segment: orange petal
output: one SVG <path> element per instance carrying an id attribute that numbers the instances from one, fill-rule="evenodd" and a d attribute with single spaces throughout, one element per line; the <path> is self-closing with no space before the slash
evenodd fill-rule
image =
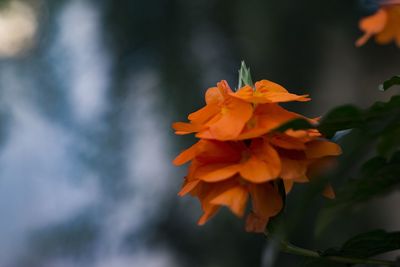
<path id="1" fill-rule="evenodd" d="M 296 118 L 305 118 L 300 115 L 293 112 L 288 111 L 277 104 L 271 103 L 273 104 L 258 104 L 251 119 L 246 123 L 245 127 L 240 135 L 235 139 L 240 140 L 249 139 L 259 137 L 267 133 L 285 123 Z"/>
<path id="2" fill-rule="evenodd" d="M 244 100 L 248 100 L 252 98 L 254 93 L 254 89 L 250 86 L 246 85 L 238 90 L 234 93 L 230 93 L 231 96 Z"/>
<path id="3" fill-rule="evenodd" d="M 384 28 L 386 24 L 387 20 L 387 12 L 383 9 L 379 9 L 374 15 L 366 17 L 361 20 L 360 19 L 359 27 L 361 30 L 365 32 L 363 36 L 356 41 L 356 46 L 358 47 L 364 45 L 372 35 L 376 34 L 382 31 Z"/>
<path id="4" fill-rule="evenodd" d="M 198 221 L 198 225 L 203 225 L 213 216 L 217 213 L 220 207 L 221 206 L 215 205 L 211 205 L 207 206 L 206 210 L 204 210 L 204 214 L 202 215 Z"/>
<path id="5" fill-rule="evenodd" d="M 328 184 L 324 189 L 323 193 L 322 193 L 324 197 L 325 197 L 329 199 L 334 199 L 336 196 L 333 188 L 332 185 Z"/>
<path id="6" fill-rule="evenodd" d="M 288 93 L 288 92 L 285 88 L 278 84 L 268 80 L 262 80 L 255 83 L 256 90 L 262 92 L 271 92 L 284 93 Z"/>
<path id="7" fill-rule="evenodd" d="M 381 32 L 377 33 L 376 38 L 375 38 L 377 43 L 382 44 L 386 44 L 394 40 L 398 44 L 399 44 L 398 39 L 399 41 L 400 33 L 400 5 L 387 5 L 389 6 L 385 6 L 384 11 L 386 11 L 388 17 L 384 28 Z"/>
<path id="8" fill-rule="evenodd" d="M 230 209 L 236 216 L 241 217 L 243 216 L 245 210 L 248 197 L 248 192 L 245 186 L 238 185 L 234 187 L 233 187 L 214 198 L 210 201 L 211 204 L 222 205 L 229 207 Z"/>
<path id="9" fill-rule="evenodd" d="M 276 150 L 270 145 L 266 139 L 253 139 L 250 148 L 253 155 L 264 163 L 268 169 L 268 173 L 265 173 L 266 177 L 263 179 L 270 180 L 276 178 L 279 174 L 281 170 L 281 163 L 280 158 Z"/>
<path id="10" fill-rule="evenodd" d="M 299 139 L 285 134 L 275 134 L 269 139 L 272 145 L 279 147 L 286 149 L 303 150 L 307 149 L 304 143 Z"/>
<path id="11" fill-rule="evenodd" d="M 279 171 L 274 164 L 270 164 L 261 160 L 254 156 L 252 156 L 245 162 L 240 165 L 240 175 L 248 181 L 255 183 L 261 183 L 275 179 L 278 177 Z"/>
<path id="12" fill-rule="evenodd" d="M 299 95 L 288 93 L 268 92 L 263 94 L 263 98 L 266 100 L 262 101 L 261 99 L 257 102 L 260 103 L 266 103 L 273 102 L 271 103 L 284 102 L 288 102 L 295 101 L 304 102 L 312 100 L 307 96 L 309 95 Z"/>
<path id="13" fill-rule="evenodd" d="M 227 98 L 228 94 L 233 93 L 232 90 L 228 84 L 226 80 L 221 80 L 221 81 L 217 83 L 217 87 L 209 88 L 206 92 L 205 98 L 207 104 L 220 104 Z"/>
<path id="14" fill-rule="evenodd" d="M 253 185 L 250 186 L 250 192 L 252 200 L 252 204 L 253 212 L 257 214 L 260 218 L 269 218 L 274 216 L 278 214 L 281 210 L 283 206 L 282 198 L 279 193 L 278 190 L 269 183 L 263 183 L 265 184 Z"/>
<path id="15" fill-rule="evenodd" d="M 247 232 L 262 233 L 264 232 L 269 220 L 269 218 L 262 218 L 260 217 L 256 214 L 252 212 L 247 216 L 246 222 L 245 229 Z"/>
<path id="16" fill-rule="evenodd" d="M 283 180 L 284 185 L 286 194 L 290 193 L 290 192 L 292 189 L 294 185 L 294 181 L 292 180 Z"/>
<path id="17" fill-rule="evenodd" d="M 263 80 L 256 83 L 255 88 L 256 86 L 255 92 L 250 86 L 246 86 L 237 91 L 235 94 L 230 94 L 233 96 L 240 99 L 257 104 L 268 103 L 282 102 L 299 101 L 309 101 L 310 99 L 305 95 L 298 95 L 289 93 L 287 90 L 278 84 L 267 80 Z"/>
<path id="18" fill-rule="evenodd" d="M 177 122 L 172 124 L 172 128 L 175 130 L 175 134 L 181 135 L 188 134 L 201 131 L 204 127 L 205 126 L 201 124 L 189 123 Z"/>
<path id="19" fill-rule="evenodd" d="M 173 164 L 177 166 L 182 165 L 191 160 L 198 154 L 204 141 L 200 140 L 189 148 L 180 153 L 173 161 Z"/>
<path id="20" fill-rule="evenodd" d="M 306 147 L 305 154 L 306 152 L 306 157 L 310 159 L 319 158 L 327 156 L 337 156 L 341 154 L 342 152 L 340 146 L 335 143 L 329 141 L 323 140 L 315 140 L 306 144 L 307 149 Z"/>
<path id="21" fill-rule="evenodd" d="M 238 173 L 239 169 L 240 169 L 240 165 L 236 164 L 232 165 L 232 164 L 221 163 L 219 164 L 209 164 L 198 168 L 194 175 L 197 179 L 208 182 L 216 182 L 225 180 L 231 177 L 237 173 Z"/>
<path id="22" fill-rule="evenodd" d="M 211 118 L 220 112 L 220 108 L 218 105 L 214 104 L 207 104 L 206 106 L 197 111 L 190 114 L 189 113 L 188 119 L 194 123 L 199 124 L 203 124 L 210 120 Z"/>
<path id="23" fill-rule="evenodd" d="M 216 138 L 214 137 L 209 129 L 205 129 L 205 130 L 198 132 L 195 136 L 195 137 L 203 139 L 208 139 L 215 140 Z"/>
<path id="24" fill-rule="evenodd" d="M 251 104 L 234 98 L 232 97 L 227 98 L 223 107 L 222 108 L 217 121 L 213 121 L 212 123 L 208 124 L 210 131 L 214 137 L 219 140 L 233 140 L 240 134 L 244 127 L 246 123 L 251 117 L 253 112 L 253 108 Z"/>
<path id="25" fill-rule="evenodd" d="M 239 146 L 241 145 L 239 144 L 228 142 L 223 142 L 212 140 L 202 140 L 203 144 L 204 144 L 202 148 L 201 153 L 198 153 L 196 159 L 200 162 L 204 164 L 217 163 L 234 163 L 238 162 L 241 158 L 242 149 L 246 149 Z"/>
<path id="26" fill-rule="evenodd" d="M 221 80 L 221 81 L 217 83 L 217 87 L 220 89 L 224 96 L 228 95 L 229 93 L 233 92 L 226 80 Z"/>
<path id="27" fill-rule="evenodd" d="M 211 202 L 213 199 L 234 187 L 237 186 L 237 181 L 232 179 L 230 180 L 221 182 L 213 183 L 201 183 L 197 191 L 197 195 L 201 203 L 202 208 L 204 212 L 203 216 L 199 220 L 198 224 L 202 225 L 217 212 L 220 206 L 212 203 Z"/>
<path id="28" fill-rule="evenodd" d="M 295 160 L 284 157 L 281 157 L 281 163 L 282 165 L 281 170 L 280 177 L 285 180 L 293 180 L 298 179 L 305 176 L 306 175 L 307 167 L 307 161 L 299 160 Z"/>
<path id="29" fill-rule="evenodd" d="M 212 87 L 214 88 L 209 88 L 206 92 L 205 97 L 207 105 L 214 104 L 218 104 L 223 102 L 224 98 L 225 98 L 223 94 L 217 87 Z"/>
<path id="30" fill-rule="evenodd" d="M 200 180 L 194 180 L 190 181 L 186 179 L 185 180 L 185 181 L 182 187 L 182 188 L 178 194 L 178 195 L 182 197 L 183 196 L 190 192 L 199 184 Z"/>

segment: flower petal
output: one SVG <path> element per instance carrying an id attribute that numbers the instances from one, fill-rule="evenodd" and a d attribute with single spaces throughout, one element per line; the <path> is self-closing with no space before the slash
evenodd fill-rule
<path id="1" fill-rule="evenodd" d="M 255 90 L 249 86 L 242 87 L 235 93 L 230 94 L 235 97 L 255 104 L 272 103 L 280 102 L 301 101 L 309 101 L 308 95 L 298 95 L 289 93 L 287 90 L 278 84 L 267 80 L 263 80 L 255 83 Z"/>
<path id="2" fill-rule="evenodd" d="M 216 104 L 207 104 L 207 105 L 197 111 L 193 112 L 194 113 L 189 114 L 188 119 L 194 123 L 201 124 L 203 124 L 210 120 L 211 118 L 220 112 L 220 107 Z"/>
<path id="3" fill-rule="evenodd" d="M 222 205 L 229 207 L 230 209 L 236 216 L 241 217 L 243 216 L 245 210 L 248 197 L 248 192 L 247 188 L 243 186 L 238 184 L 238 185 L 233 187 L 214 198 L 210 201 L 211 204 Z"/>
<path id="4" fill-rule="evenodd" d="M 279 193 L 277 189 L 269 183 L 263 183 L 265 184 L 254 185 L 254 184 L 250 186 L 250 192 L 252 200 L 252 204 L 253 212 L 262 218 L 268 218 L 276 215 L 282 210 L 283 204 L 282 198 Z"/>
<path id="5" fill-rule="evenodd" d="M 385 44 L 389 43 L 394 40 L 397 43 L 400 36 L 400 5 L 389 5 L 384 8 L 384 10 L 387 14 L 387 20 L 383 29 L 383 30 L 378 33 L 377 32 L 376 39 L 375 37 L 377 43 L 381 44 Z"/>
<path id="6" fill-rule="evenodd" d="M 253 112 L 253 108 L 251 104 L 234 98 L 230 97 L 225 100 L 225 103 L 221 110 L 221 111 L 216 120 L 213 120 L 213 122 L 208 124 L 210 131 L 215 138 L 219 140 L 234 140 L 240 134 L 244 127 L 246 123 L 251 117 Z"/>
<path id="7" fill-rule="evenodd" d="M 340 146 L 335 143 L 329 141 L 323 140 L 315 140 L 306 144 L 306 148 L 307 147 L 305 151 L 306 155 L 307 158 L 312 159 L 319 158 L 327 156 L 337 156 L 341 154 L 342 152 Z"/>
<path id="8" fill-rule="evenodd" d="M 203 214 L 199 219 L 197 223 L 199 224 L 197 225 L 203 225 L 212 217 L 217 213 L 220 207 L 221 206 L 215 205 L 208 205 L 204 208 L 203 206 L 203 209 L 204 213 Z"/>
<path id="9" fill-rule="evenodd" d="M 359 27 L 361 30 L 365 32 L 363 36 L 359 38 L 356 42 L 356 46 L 358 47 L 364 45 L 372 35 L 376 34 L 382 31 L 384 28 L 386 24 L 388 15 L 385 9 L 379 9 L 376 13 L 361 20 L 360 19 Z"/>
<path id="10" fill-rule="evenodd" d="M 284 157 L 281 157 L 281 163 L 282 165 L 281 170 L 280 177 L 285 180 L 294 180 L 299 179 L 305 176 L 307 171 L 307 161 L 299 160 L 295 160 Z"/>
<path id="11" fill-rule="evenodd" d="M 294 185 L 294 181 L 292 180 L 286 180 L 284 179 L 283 181 L 285 189 L 286 194 L 290 193 L 290 192 L 292 189 Z"/>
<path id="12" fill-rule="evenodd" d="M 260 99 L 259 101 L 258 99 L 258 103 L 269 103 L 288 102 L 296 101 L 303 102 L 309 101 L 311 100 L 308 96 L 307 94 L 303 95 L 298 95 L 290 93 L 270 92 L 266 92 L 268 93 L 264 93 L 262 97 L 263 97 L 264 101 Z"/>
<path id="13" fill-rule="evenodd" d="M 180 153 L 173 161 L 173 164 L 177 166 L 182 165 L 193 159 L 199 152 L 202 146 L 204 141 L 200 140 L 189 148 Z"/>
<path id="14" fill-rule="evenodd" d="M 223 163 L 219 163 L 221 164 L 209 164 L 198 168 L 194 175 L 196 178 L 206 182 L 216 182 L 225 180 L 231 177 L 237 173 L 240 169 L 240 165 L 236 164 L 235 165 Z"/>
<path id="15" fill-rule="evenodd" d="M 240 174 L 244 179 L 253 183 L 262 183 L 276 179 L 279 173 L 279 169 L 276 169 L 276 165 L 267 163 L 267 162 L 261 160 L 254 156 L 252 156 L 246 161 L 240 165 Z"/>
<path id="16" fill-rule="evenodd" d="M 324 189 L 324 190 L 322 194 L 325 197 L 329 199 L 335 199 L 336 195 L 334 190 L 331 184 L 328 184 Z"/>
<path id="17" fill-rule="evenodd" d="M 201 124 L 191 123 L 177 122 L 172 124 L 172 128 L 175 130 L 175 134 L 181 135 L 193 133 L 201 131 L 204 127 L 205 126 Z"/>
<path id="18" fill-rule="evenodd" d="M 182 197 L 183 196 L 190 192 L 199 184 L 200 180 L 191 180 L 185 179 L 184 183 L 180 191 L 179 191 L 178 195 Z"/>
<path id="19" fill-rule="evenodd" d="M 263 93 L 268 92 L 284 93 L 288 93 L 288 91 L 282 86 L 278 84 L 271 81 L 267 80 L 264 79 L 255 83 L 256 91 L 259 91 Z"/>
<path id="20" fill-rule="evenodd" d="M 262 233 L 264 232 L 269 220 L 269 218 L 262 218 L 253 212 L 252 212 L 250 213 L 249 213 L 246 220 L 245 229 L 247 232 Z"/>
<path id="21" fill-rule="evenodd" d="M 306 148 L 305 144 L 300 140 L 302 139 L 297 138 L 284 134 L 275 134 L 269 139 L 272 145 L 286 149 L 303 150 L 307 149 Z"/>
<path id="22" fill-rule="evenodd" d="M 262 172 L 264 176 L 264 179 L 253 179 L 252 182 L 256 182 L 268 181 L 274 179 L 278 177 L 281 170 L 281 163 L 280 158 L 276 150 L 270 145 L 266 139 L 253 139 L 250 148 L 252 153 L 254 157 L 264 163 L 264 167 L 261 167 L 260 163 L 253 160 L 246 168 L 251 168 L 251 164 L 255 168 L 257 163 L 260 169 L 258 176 Z M 250 174 L 252 170 L 248 170 Z"/>
<path id="23" fill-rule="evenodd" d="M 254 90 L 251 86 L 246 85 L 238 90 L 234 93 L 230 93 L 231 96 L 247 101 L 253 98 Z M 251 102 L 250 100 L 249 102 Z"/>

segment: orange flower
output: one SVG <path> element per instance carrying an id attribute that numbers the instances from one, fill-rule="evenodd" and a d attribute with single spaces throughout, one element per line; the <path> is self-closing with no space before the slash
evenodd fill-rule
<path id="1" fill-rule="evenodd" d="M 184 134 L 197 133 L 196 137 L 205 139 L 226 140 L 241 140 L 258 137 L 268 132 L 282 124 L 296 118 L 306 118 L 298 114 L 285 110 L 277 104 L 278 102 L 299 101 L 308 101 L 307 95 L 296 95 L 290 93 L 280 85 L 266 80 L 263 80 L 255 83 L 255 91 L 249 86 L 244 86 L 236 92 L 232 91 L 226 81 L 222 81 L 218 83 L 218 87 L 214 87 L 207 90 L 206 95 L 206 106 L 188 116 L 189 123 L 178 122 L 173 124 L 176 134 Z M 315 120 L 310 120 L 310 122 L 315 122 Z"/>
<path id="2" fill-rule="evenodd" d="M 393 41 L 400 47 L 400 1 L 396 0 L 388 1 L 382 1 L 382 6 L 376 13 L 371 16 L 361 19 L 359 25 L 360 29 L 364 31 L 364 35 L 355 42 L 357 47 L 364 45 L 371 37 L 375 35 L 375 41 L 379 44 L 387 44 Z"/>
<path id="3" fill-rule="evenodd" d="M 308 119 L 299 114 L 289 111 L 279 106 L 279 102 L 298 101 L 309 101 L 308 95 L 293 95 L 278 84 L 265 80 L 255 83 L 255 89 L 249 86 L 245 86 L 233 93 L 226 81 L 219 82 L 216 87 L 208 89 L 206 93 L 206 106 L 188 116 L 189 123 L 176 123 L 172 125 L 177 134 L 196 133 L 196 137 L 201 138 L 198 142 L 178 155 L 173 162 L 176 166 L 190 162 L 189 170 L 179 195 L 183 196 L 189 193 L 200 200 L 203 214 L 197 223 L 201 225 L 217 213 L 221 206 L 227 206 L 237 217 L 243 217 L 246 212 L 247 201 L 251 200 L 252 207 L 246 218 L 246 230 L 252 232 L 263 232 L 270 218 L 276 216 L 283 207 L 281 192 L 284 189 L 288 194 L 295 183 L 306 183 L 312 178 L 312 173 L 335 156 L 341 153 L 340 147 L 334 143 L 323 139 L 321 135 L 317 129 L 300 130 L 287 130 L 283 133 L 274 130 L 288 121 L 298 118 L 306 119 L 315 124 L 317 119 Z M 333 198 L 334 194 L 333 190 L 329 185 L 324 192 L 325 196 Z M 282 182 L 284 188 L 280 188 Z"/>
<path id="4" fill-rule="evenodd" d="M 288 131 L 284 133 L 275 133 L 263 138 L 252 139 L 251 143 L 247 146 L 243 141 L 227 142 L 208 140 L 202 140 L 183 152 L 174 160 L 174 164 L 181 165 L 191 160 L 188 175 L 180 193 L 181 197 L 189 192 L 200 199 L 204 213 L 198 224 L 204 224 L 211 216 L 215 214 L 221 205 L 229 207 L 233 213 L 240 217 L 244 214 L 249 192 L 253 203 L 253 208 L 246 222 L 246 230 L 259 232 L 263 230 L 269 219 L 278 213 L 282 204 L 277 199 L 279 195 L 276 187 L 272 181 L 283 179 L 287 194 L 295 182 L 305 183 L 309 181 L 308 174 L 308 167 L 317 161 L 330 156 L 335 156 L 341 153 L 340 147 L 334 143 L 319 138 L 319 133 L 314 130 L 307 131 Z M 331 198 L 335 195 L 329 186 L 324 194 Z M 265 194 L 259 193 L 261 189 Z"/>

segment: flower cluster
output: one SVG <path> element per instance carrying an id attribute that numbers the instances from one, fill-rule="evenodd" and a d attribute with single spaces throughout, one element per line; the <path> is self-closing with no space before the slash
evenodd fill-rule
<path id="1" fill-rule="evenodd" d="M 238 217 L 244 216 L 249 198 L 251 199 L 251 210 L 247 216 L 246 225 L 246 230 L 252 232 L 263 232 L 270 218 L 278 214 L 283 207 L 282 198 L 279 190 L 278 181 L 283 185 L 287 194 L 295 182 L 302 183 L 309 181 L 311 171 L 319 168 L 324 160 L 340 154 L 341 150 L 338 145 L 322 138 L 317 129 L 276 131 L 277 127 L 291 120 L 301 118 L 305 119 L 312 123 L 317 123 L 316 119 L 310 119 L 296 113 L 288 111 L 278 104 L 282 102 L 299 101 L 303 102 L 310 100 L 307 95 L 298 95 L 289 93 L 284 87 L 267 80 L 260 80 L 254 87 L 246 85 L 234 92 L 225 81 L 218 82 L 217 87 L 210 88 L 206 91 L 205 98 L 206 106 L 188 116 L 189 123 L 177 122 L 172 125 L 178 135 L 194 133 L 200 140 L 175 158 L 174 165 L 180 165 L 190 162 L 189 170 L 179 195 L 183 196 L 189 193 L 199 199 L 204 213 L 197 223 L 202 225 L 219 210 L 220 206 L 226 206 Z M 329 187 L 324 191 L 327 197 L 334 197 L 333 190 Z"/>
<path id="2" fill-rule="evenodd" d="M 379 44 L 387 44 L 393 41 L 400 47 L 400 0 L 383 0 L 379 9 L 376 13 L 360 20 L 359 27 L 365 34 L 356 41 L 356 46 L 361 46 L 365 44 L 371 37 L 375 35 L 375 41 Z"/>

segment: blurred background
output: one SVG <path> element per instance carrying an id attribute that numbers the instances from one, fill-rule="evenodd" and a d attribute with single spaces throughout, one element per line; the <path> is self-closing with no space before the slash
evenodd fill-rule
<path id="1" fill-rule="evenodd" d="M 208 267 L 263 266 L 293 266 L 301 260 L 294 256 L 270 255 L 264 236 L 244 233 L 243 222 L 224 209 L 204 227 L 197 227 L 196 222 L 201 213 L 199 202 L 189 197 L 181 199 L 177 196 L 186 169 L 172 166 L 171 161 L 180 151 L 194 142 L 194 137 L 175 137 L 169 125 L 174 121 L 183 121 L 189 113 L 201 107 L 205 90 L 225 78 L 234 88 L 237 83 L 237 72 L 242 58 L 251 67 L 254 80 L 267 79 L 280 83 L 294 93 L 309 93 L 314 101 L 290 105 L 292 109 L 312 117 L 320 116 L 336 105 L 350 103 L 366 107 L 378 99 L 388 99 L 390 92 L 383 94 L 377 90 L 378 83 L 400 72 L 400 49 L 394 45 L 378 46 L 371 41 L 362 48 L 356 49 L 353 42 L 361 35 L 357 27 L 359 18 L 375 11 L 375 1 L 316 1 L 209 0 L 197 1 L 173 0 L 96 0 L 1 0 L 0 10 L 0 267 L 169 267 L 204 266 Z M 312 225 L 316 211 L 311 207 L 292 239 L 305 246 L 336 246 L 353 234 L 374 227 L 400 228 L 400 221 L 389 207 L 400 200 L 399 195 L 391 195 L 360 208 L 354 219 L 339 221 L 331 232 L 319 237 L 314 236 Z M 290 201 L 296 201 L 296 193 L 304 188 L 299 185 Z"/>

